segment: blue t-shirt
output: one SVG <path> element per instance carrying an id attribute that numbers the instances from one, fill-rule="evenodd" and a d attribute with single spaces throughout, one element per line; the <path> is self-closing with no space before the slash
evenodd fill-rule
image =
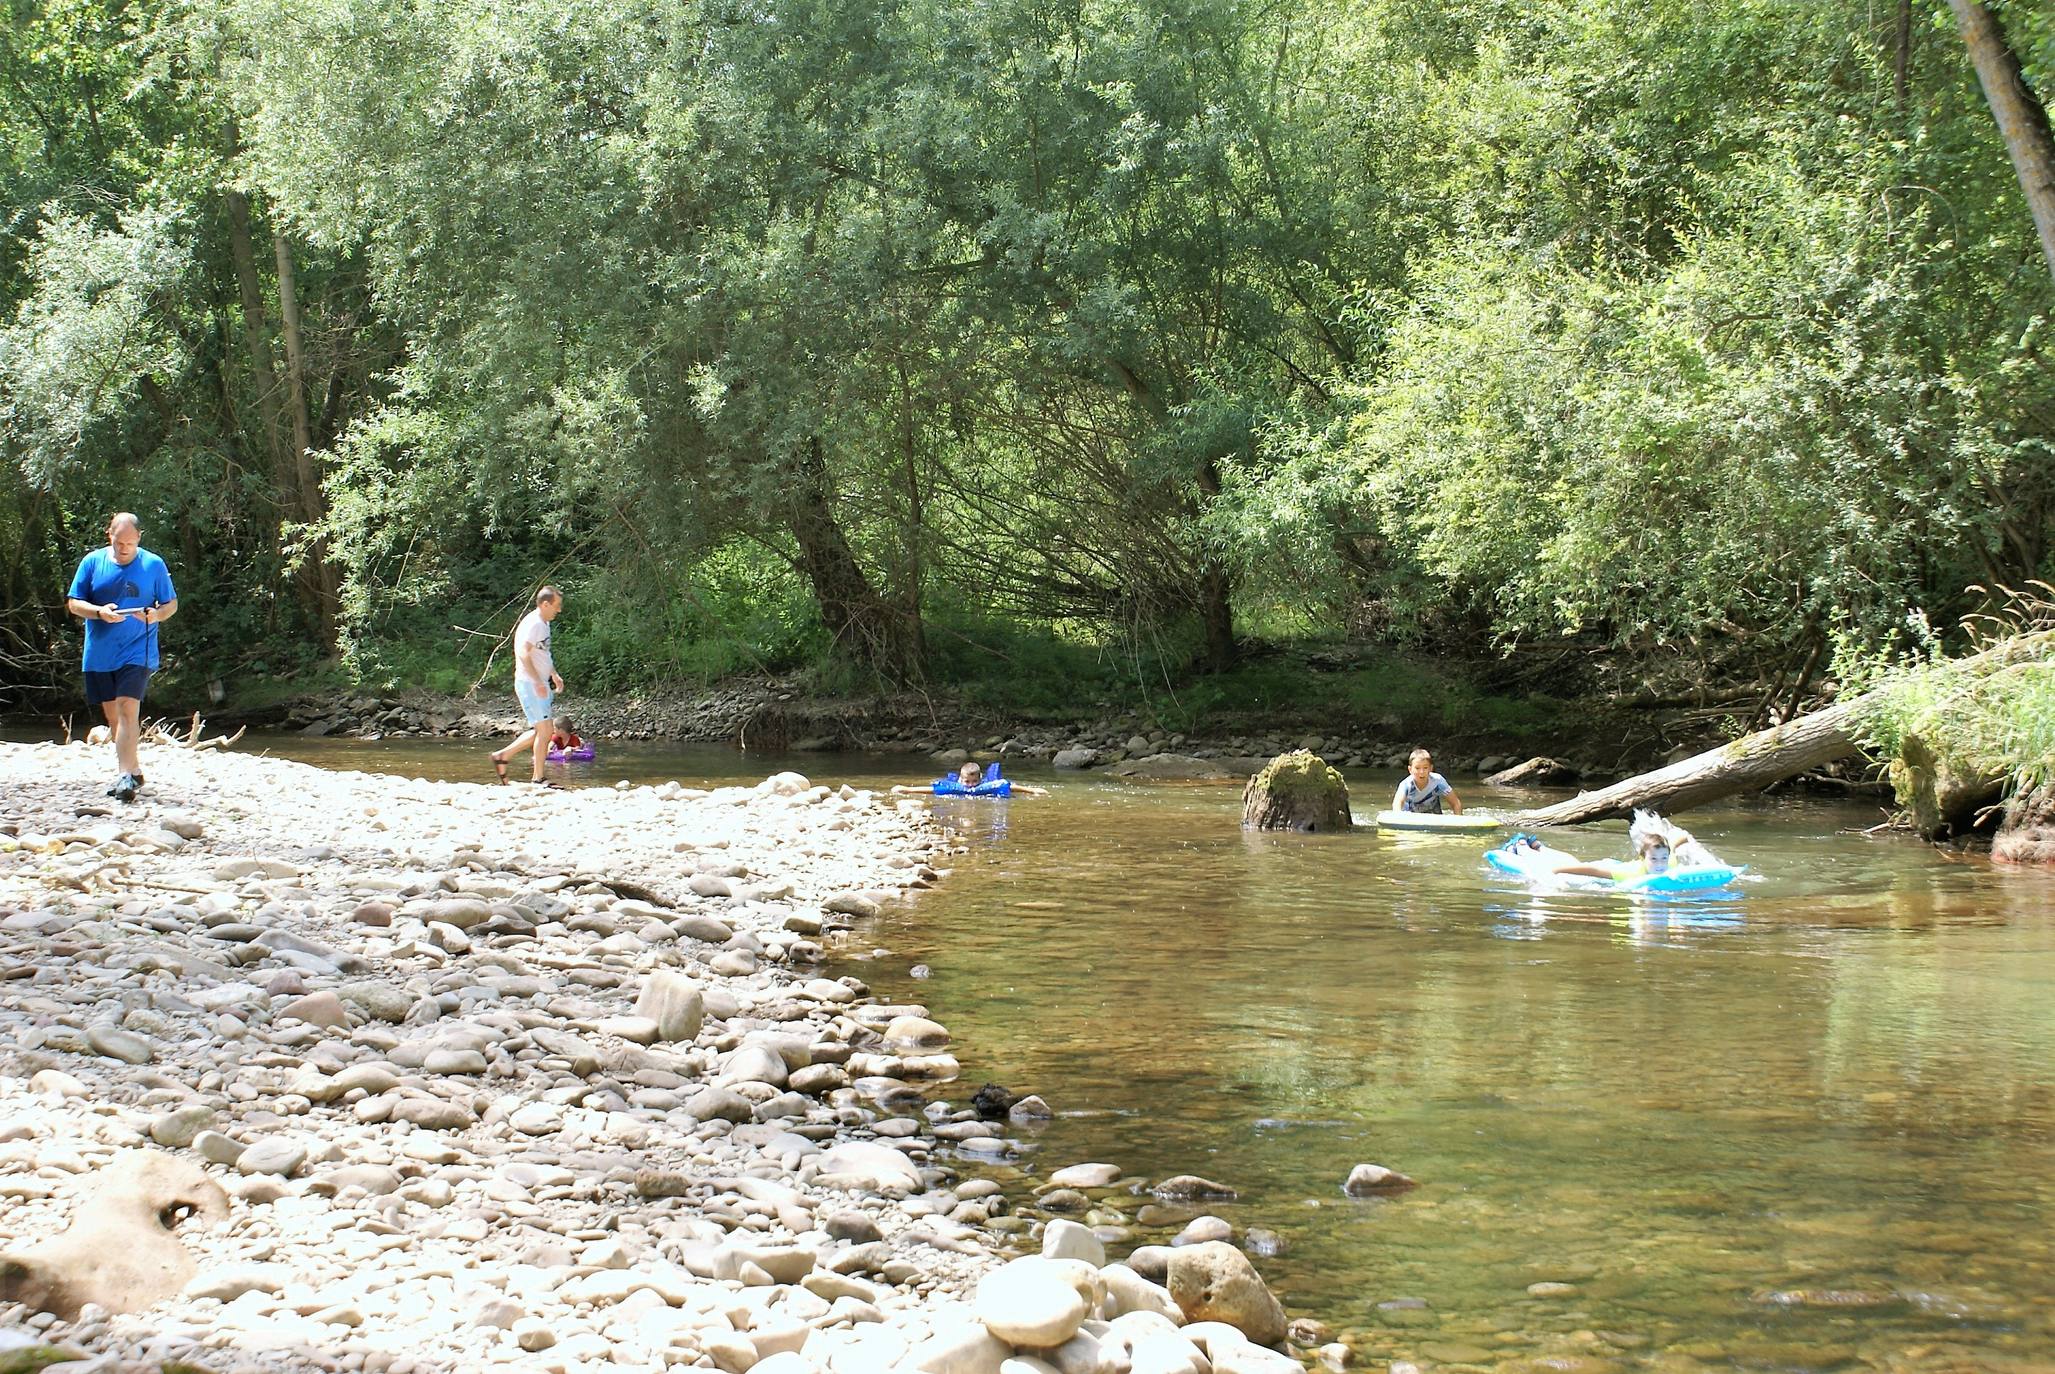
<path id="1" fill-rule="evenodd" d="M 176 598 L 169 572 L 161 558 L 140 547 L 126 566 L 115 562 L 110 549 L 102 547 L 88 554 L 81 562 L 70 587 L 69 596 L 96 605 L 113 604 L 124 609 L 143 609 L 169 602 Z M 138 664 L 154 671 L 159 665 L 157 629 L 132 616 L 112 624 L 93 617 L 86 619 L 82 668 L 89 672 L 104 672 Z"/>
<path id="2" fill-rule="evenodd" d="M 1441 810 L 1441 798 L 1452 793 L 1452 788 L 1441 774 L 1433 772 L 1425 789 L 1418 788 L 1410 776 L 1404 779 L 1401 785 L 1402 799 L 1401 810 L 1424 814 L 1439 814 Z"/>

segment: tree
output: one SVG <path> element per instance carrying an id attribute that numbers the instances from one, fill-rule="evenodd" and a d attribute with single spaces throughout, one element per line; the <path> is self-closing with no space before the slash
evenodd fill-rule
<path id="1" fill-rule="evenodd" d="M 1978 0 L 1949 0 L 1983 90 L 2001 134 L 2038 233 L 2042 252 L 2050 271 L 2055 276 L 2055 140 L 2045 106 L 2030 86 L 1997 15 Z"/>

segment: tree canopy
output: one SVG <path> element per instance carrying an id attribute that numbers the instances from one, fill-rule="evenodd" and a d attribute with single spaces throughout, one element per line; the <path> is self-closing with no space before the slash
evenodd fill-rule
<path id="1" fill-rule="evenodd" d="M 1218 668 L 1260 638 L 1358 636 L 1473 656 L 1550 643 L 1667 665 L 1691 681 L 1807 681 L 2048 573 L 2055 506 L 2055 287 L 2022 186 L 1949 4 L 1836 0 L 1364 1 L 812 0 L 777 7 L 730 0 L 11 0 L 0 42 L 0 676 L 21 685 L 62 673 L 62 580 L 113 507 L 133 508 L 178 571 L 190 637 L 218 671 L 339 656 L 360 666 L 452 659 L 547 576 L 590 609 L 566 620 L 569 660 L 598 688 L 746 665 L 841 661 L 896 682 L 937 675 L 1002 632 L 1135 645 Z M 2031 98 L 2055 84 L 2055 19 L 2020 0 L 1984 5 Z"/>

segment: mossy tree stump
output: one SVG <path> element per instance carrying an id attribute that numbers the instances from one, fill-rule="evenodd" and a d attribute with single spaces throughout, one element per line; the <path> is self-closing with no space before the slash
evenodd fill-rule
<path id="1" fill-rule="evenodd" d="M 1248 829 L 1323 832 L 1351 829 L 1352 824 L 1347 787 L 1340 773 L 1311 751 L 1299 750 L 1278 756 L 1250 779 L 1244 790 L 1243 827 Z"/>
<path id="2" fill-rule="evenodd" d="M 1992 829 L 1996 806 L 2003 794 L 2004 777 L 1955 758 L 1917 734 L 1905 736 L 1898 755 L 1887 767 L 1898 803 L 1905 808 L 1918 834 L 1930 841 L 1965 835 L 1977 829 Z"/>

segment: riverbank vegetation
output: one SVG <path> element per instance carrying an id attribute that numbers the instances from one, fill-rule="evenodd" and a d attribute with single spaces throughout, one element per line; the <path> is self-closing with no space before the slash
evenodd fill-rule
<path id="1" fill-rule="evenodd" d="M 2055 517 L 2055 278 L 1961 27 L 1980 14 L 2029 96 L 2055 89 L 2055 18 L 2035 4 L 1639 0 L 1615 7 L 1304 0 L 1277 6 L 819 0 L 775 12 L 708 0 L 494 2 L 14 0 L 0 55 L 0 680 L 17 689 L 64 681 L 74 649 L 61 588 L 111 508 L 134 508 L 180 583 L 173 680 L 365 680 L 460 690 L 478 678 L 540 580 L 568 588 L 559 658 L 585 689 L 806 669 L 822 687 L 952 683 L 1023 709 L 1118 696 L 1166 715 L 1290 691 L 1336 654 L 1366 698 L 1405 674 L 1491 712 L 1554 699 L 1693 707 L 1747 726 L 1780 717 L 1851 665 L 1908 647 L 1907 622 L 1952 626 L 1994 587 L 2046 576 Z"/>

